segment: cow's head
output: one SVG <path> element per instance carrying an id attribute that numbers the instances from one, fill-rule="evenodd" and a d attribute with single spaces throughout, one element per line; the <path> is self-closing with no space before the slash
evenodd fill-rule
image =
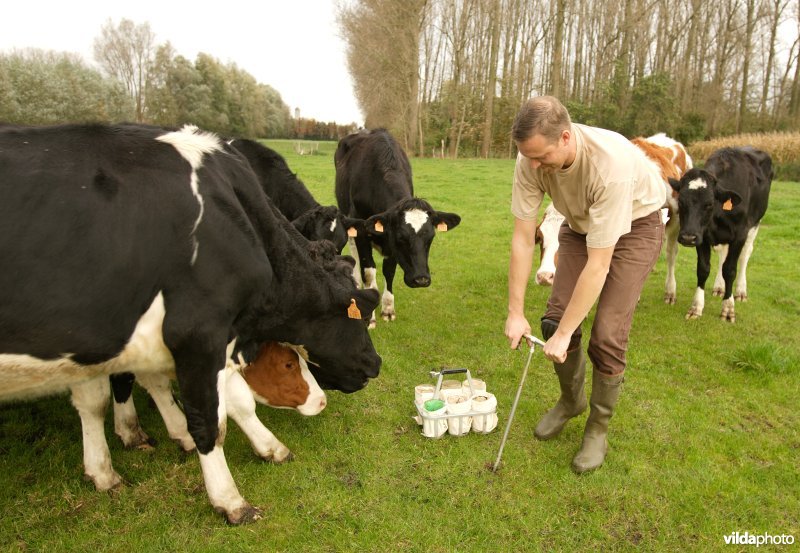
<path id="1" fill-rule="evenodd" d="M 704 235 L 711 225 L 715 211 L 721 212 L 730 211 L 741 202 L 741 196 L 733 191 L 722 188 L 713 174 L 701 169 L 693 168 L 686 172 L 680 180 L 669 179 L 670 185 L 678 194 L 678 202 L 680 222 L 680 228 L 678 240 L 683 246 L 697 246 L 702 244 Z"/>
<path id="2" fill-rule="evenodd" d="M 372 216 L 365 221 L 365 228 L 368 235 L 381 241 L 384 249 L 383 254 L 394 256 L 404 272 L 404 283 L 411 288 L 430 286 L 431 278 L 428 266 L 428 256 L 431 244 L 437 231 L 446 231 L 456 227 L 461 221 L 460 216 L 454 213 L 435 211 L 426 200 L 412 198 L 400 202 L 388 210 Z"/>
<path id="3" fill-rule="evenodd" d="M 564 216 L 556 210 L 551 203 L 545 211 L 543 221 L 536 227 L 535 244 L 539 244 L 541 249 L 540 265 L 536 272 L 535 279 L 536 284 L 540 285 L 549 286 L 553 285 L 558 257 L 559 242 L 558 237 L 560 227 L 564 220 Z"/>
<path id="4" fill-rule="evenodd" d="M 251 360 L 255 355 L 255 345 L 270 340 L 302 345 L 308 353 L 308 367 L 323 389 L 333 389 L 348 393 L 358 391 L 366 385 L 369 378 L 377 377 L 382 361 L 374 348 L 369 335 L 366 321 L 379 302 L 379 293 L 375 290 L 358 290 L 352 275 L 354 261 L 351 257 L 336 255 L 332 243 L 324 241 L 307 242 L 305 248 L 313 266 L 301 273 L 291 267 L 286 268 L 289 272 L 285 278 L 291 282 L 279 295 L 270 298 L 254 320 L 241 320 L 239 326 L 245 360 Z M 292 305 L 290 312 L 282 312 L 284 305 Z"/>
<path id="5" fill-rule="evenodd" d="M 337 252 L 341 252 L 348 240 L 348 231 L 355 231 L 361 220 L 347 217 L 341 214 L 336 206 L 319 206 L 304 213 L 292 221 L 295 228 L 309 240 L 330 240 L 336 248 Z"/>
<path id="6" fill-rule="evenodd" d="M 260 403 L 277 408 L 294 409 L 306 416 L 316 415 L 323 410 L 327 402 L 325 394 L 309 370 L 305 358 L 306 354 L 302 348 L 276 342 L 267 342 L 261 346 L 257 356 L 253 361 L 242 368 L 242 375 L 253 393 L 254 398 Z"/>

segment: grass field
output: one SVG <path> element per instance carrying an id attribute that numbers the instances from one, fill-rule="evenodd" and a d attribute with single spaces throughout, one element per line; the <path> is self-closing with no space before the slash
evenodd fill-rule
<path id="1" fill-rule="evenodd" d="M 800 535 L 800 288 L 797 283 L 800 254 L 800 185 L 776 181 L 751 261 L 748 279 L 750 302 L 738 304 L 735 325 L 719 321 L 720 300 L 707 295 L 705 316 L 696 322 L 683 320 L 694 290 L 695 251 L 683 248 L 678 255 L 678 305 L 662 303 L 665 268 L 662 258 L 645 287 L 634 322 L 625 387 L 609 432 L 611 448 L 604 467 L 594 473 L 574 476 L 569 464 L 580 443 L 585 414 L 569 424 L 560 437 L 546 443 L 532 439 L 535 423 L 557 398 L 557 382 L 540 353 L 535 355 L 497 475 L 484 468 L 495 458 L 526 355 L 509 349 L 502 332 L 506 311 L 506 276 L 511 223 L 510 205 L 511 160 L 445 160 L 413 159 L 416 193 L 440 209 L 460 213 L 461 226 L 434 239 L 430 260 L 433 282 L 431 288 L 410 290 L 396 278 L 397 322 L 380 322 L 371 336 L 384 361 L 380 377 L 356 395 L 329 393 L 329 407 L 315 418 L 259 407 L 260 418 L 296 455 L 295 462 L 277 467 L 258 461 L 239 429 L 229 424 L 225 455 L 242 494 L 265 511 L 265 519 L 247 527 L 230 527 L 209 507 L 196 456 L 182 456 L 168 438 L 159 416 L 139 389 L 136 398 L 144 428 L 160 442 L 154 452 L 123 451 L 109 416 L 107 428 L 115 468 L 130 483 L 116 493 L 99 493 L 83 479 L 79 418 L 65 396 L 0 407 L 0 550 L 45 551 L 427 551 L 693 551 L 742 550 L 726 546 L 723 537 L 735 532 Z M 443 367 L 467 367 L 498 396 L 500 427 L 493 434 L 425 439 L 413 421 L 413 385 L 433 382 L 427 371 Z M 333 204 L 333 144 L 322 143 L 319 155 L 299 157 L 291 142 L 269 142 L 280 151 L 321 203 Z M 538 320 L 550 290 L 530 285 L 527 301 L 529 320 Z"/>

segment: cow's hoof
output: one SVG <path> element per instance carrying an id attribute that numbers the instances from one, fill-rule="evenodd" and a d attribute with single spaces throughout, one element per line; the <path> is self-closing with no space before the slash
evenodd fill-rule
<path id="1" fill-rule="evenodd" d="M 717 288 L 715 287 L 712 291 L 712 295 L 718 297 L 722 297 L 724 294 L 724 288 Z"/>
<path id="2" fill-rule="evenodd" d="M 664 296 L 664 303 L 668 304 L 669 305 L 674 305 L 676 302 L 676 294 L 672 293 L 665 293 Z"/>
<path id="3" fill-rule="evenodd" d="M 84 480 L 93 482 L 97 491 L 106 492 L 115 490 L 121 488 L 123 485 L 123 480 L 119 474 L 112 470 L 110 474 L 106 475 L 94 476 L 88 474 L 84 474 Z"/>
<path id="4" fill-rule="evenodd" d="M 720 319 L 731 323 L 735 323 L 735 312 L 732 310 L 727 310 L 723 309 L 722 313 L 721 311 Z"/>
<path id="5" fill-rule="evenodd" d="M 377 324 L 376 319 L 371 319 L 368 325 L 368 329 L 371 330 L 376 328 Z"/>
<path id="6" fill-rule="evenodd" d="M 734 296 L 734 300 L 737 302 L 745 302 L 749 299 L 746 292 L 737 292 Z"/>
<path id="7" fill-rule="evenodd" d="M 150 437 L 140 429 L 124 437 L 120 436 L 124 448 L 130 450 L 137 450 L 144 451 L 151 450 L 156 446 L 156 441 Z"/>
<path id="8" fill-rule="evenodd" d="M 732 297 L 726 300 L 723 300 L 722 304 L 722 308 L 720 318 L 723 320 L 733 323 L 735 322 L 735 301 Z"/>
<path id="9" fill-rule="evenodd" d="M 248 524 L 259 520 L 263 518 L 263 514 L 262 510 L 245 503 L 245 505 L 230 512 L 226 512 L 220 508 L 216 508 L 217 511 L 225 515 L 229 524 L 236 525 Z"/>
<path id="10" fill-rule="evenodd" d="M 171 438 L 176 443 L 183 453 L 189 454 L 190 453 L 194 453 L 196 450 L 196 446 L 191 436 L 186 438 Z"/>
<path id="11" fill-rule="evenodd" d="M 292 452 L 287 450 L 286 454 L 281 456 L 276 455 L 272 455 L 270 459 L 264 459 L 273 464 L 282 464 L 292 462 L 295 458 Z"/>
<path id="12" fill-rule="evenodd" d="M 394 321 L 396 318 L 396 314 L 393 312 L 389 313 L 382 313 L 382 319 L 387 322 Z"/>
<path id="13" fill-rule="evenodd" d="M 702 312 L 699 312 L 693 309 L 690 309 L 687 313 L 685 317 L 686 320 L 694 320 L 699 318 L 702 316 Z"/>

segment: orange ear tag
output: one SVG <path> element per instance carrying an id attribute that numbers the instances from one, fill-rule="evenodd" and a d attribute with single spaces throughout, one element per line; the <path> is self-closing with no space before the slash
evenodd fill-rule
<path id="1" fill-rule="evenodd" d="M 357 235 L 357 229 L 354 227 L 350 227 L 349 229 L 348 227 L 347 233 L 348 237 L 356 237 Z"/>
<path id="2" fill-rule="evenodd" d="M 733 205 L 731 199 L 728 199 L 723 203 L 722 208 L 725 211 L 730 211 L 733 209 Z"/>
<path id="3" fill-rule="evenodd" d="M 446 232 L 447 232 L 448 228 L 447 224 L 445 222 L 441 222 L 436 226 L 437 231 Z"/>
<path id="4" fill-rule="evenodd" d="M 381 222 L 382 221 L 376 221 L 374 225 L 375 231 L 378 232 L 383 232 L 384 230 L 384 228 Z"/>
<path id="5" fill-rule="evenodd" d="M 356 300 L 351 298 L 351 305 L 347 308 L 348 317 L 352 319 L 361 319 L 362 317 L 361 313 L 359 309 L 356 304 Z"/>

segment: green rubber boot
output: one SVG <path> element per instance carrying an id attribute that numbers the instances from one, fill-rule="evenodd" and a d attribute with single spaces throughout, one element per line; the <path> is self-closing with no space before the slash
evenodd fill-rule
<path id="1" fill-rule="evenodd" d="M 602 465 L 608 449 L 607 435 L 609 422 L 618 399 L 624 375 L 606 376 L 595 370 L 593 374 L 593 383 L 590 401 L 590 413 L 586 423 L 582 445 L 579 451 L 572 461 L 572 469 L 579 474 L 596 469 Z"/>
<path id="2" fill-rule="evenodd" d="M 560 383 L 561 395 L 555 406 L 545 413 L 535 429 L 534 436 L 540 440 L 548 440 L 558 435 L 569 420 L 586 411 L 587 403 L 584 387 L 586 361 L 582 349 L 578 347 L 572 351 L 568 353 L 565 362 L 560 364 L 554 363 L 554 367 Z"/>

